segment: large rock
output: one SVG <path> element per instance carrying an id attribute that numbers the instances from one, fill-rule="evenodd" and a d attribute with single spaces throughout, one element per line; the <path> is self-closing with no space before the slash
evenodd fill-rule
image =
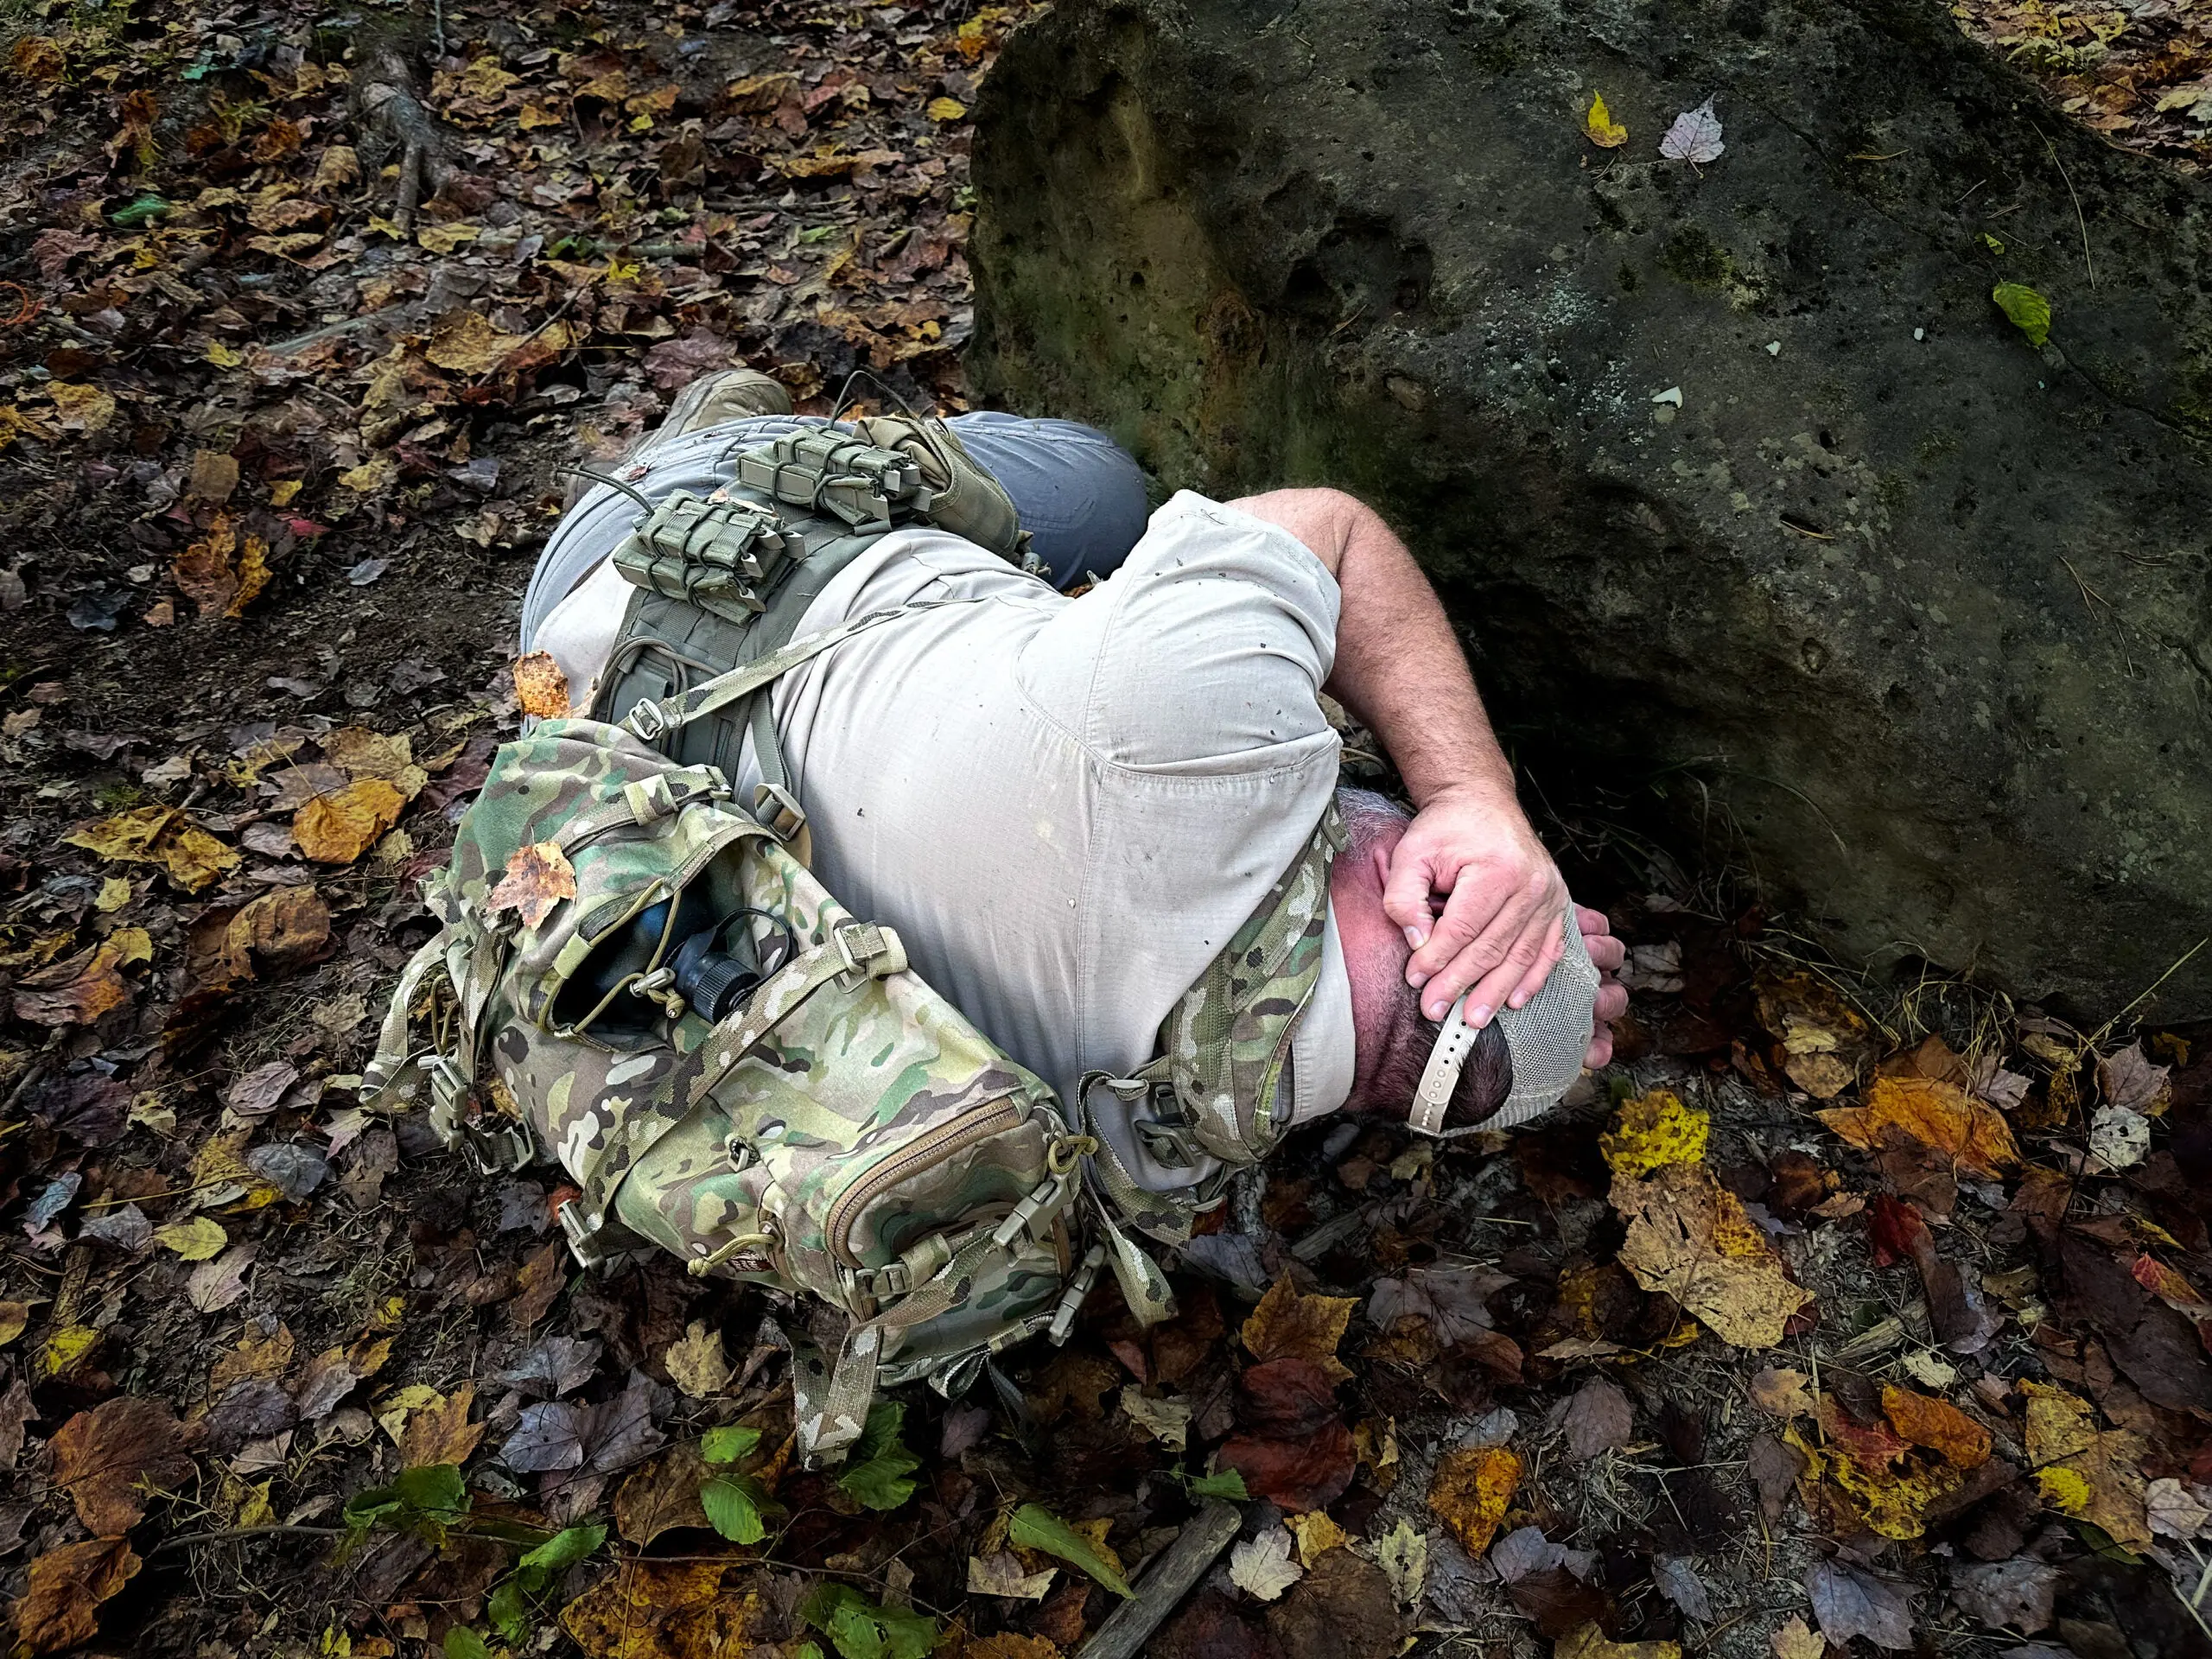
<path id="1" fill-rule="evenodd" d="M 1522 753 L 1670 809 L 1852 957 L 1919 956 L 2091 1014 L 2113 1011 L 2212 931 L 2212 641 L 2207 448 L 2212 419 L 2212 216 L 2202 181 L 2101 146 L 1955 28 L 1938 0 L 1630 4 L 1623 0 L 1065 0 L 1014 36 L 984 90 L 976 159 L 978 326 L 970 372 L 995 403 L 1102 423 L 1168 483 L 1222 494 L 1284 482 L 1331 482 L 1373 499 L 1408 537 L 1467 632 L 1483 685 Z M 1726 127 L 1726 154 L 1701 169 L 1657 156 L 1670 121 L 1711 97 Z M 2056 304 L 2050 346 L 2038 353 L 1991 301 L 1998 281 L 2032 283 Z M 2212 950 L 2165 983 L 2161 1018 L 2212 1015 Z M 1624 149 L 1601 151 L 1580 130 L 1594 89 L 1631 131 Z"/>

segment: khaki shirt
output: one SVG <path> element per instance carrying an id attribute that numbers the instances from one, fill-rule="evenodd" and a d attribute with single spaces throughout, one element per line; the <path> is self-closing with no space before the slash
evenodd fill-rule
<path id="1" fill-rule="evenodd" d="M 1336 789 L 1339 743 L 1318 701 L 1332 662 L 1339 596 L 1336 581 L 1305 546 L 1282 530 L 1187 492 L 1160 508 L 1127 563 L 1109 580 L 1071 600 L 963 539 L 927 528 L 889 534 L 829 584 L 798 626 L 801 635 L 876 610 L 929 600 L 985 600 L 918 613 L 856 636 L 777 683 L 774 713 L 797 794 L 810 816 L 816 874 L 853 913 L 896 927 L 917 970 L 1005 1049 L 1053 1084 L 1072 1112 L 1078 1077 L 1093 1068 L 1124 1075 L 1154 1056 L 1160 1021 L 1303 849 Z M 1306 1122 L 1341 1106 L 1352 1084 L 1354 1048 L 1349 984 L 1332 913 L 1315 999 L 1293 1041 L 1291 1121 Z M 608 652 L 630 589 L 605 563 L 550 613 L 533 644 L 559 659 L 582 707 Z M 1161 1191 L 1199 1179 L 1212 1168 L 1165 1169 L 1142 1153 L 1112 1096 L 1100 1090 L 1101 1126 L 1141 1184 Z M 685 467 L 686 444 L 654 456 L 656 474 Z M 606 515 L 610 553 L 628 515 Z"/>

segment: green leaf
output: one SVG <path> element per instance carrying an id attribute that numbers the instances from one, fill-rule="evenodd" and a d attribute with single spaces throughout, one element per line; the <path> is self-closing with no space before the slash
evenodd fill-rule
<path id="1" fill-rule="evenodd" d="M 1090 1542 L 1073 1531 L 1067 1523 L 1039 1504 L 1028 1502 L 1017 1509 L 1009 1523 L 1008 1538 L 1013 1544 L 1051 1554 L 1076 1567 L 1118 1595 L 1132 1599 L 1134 1592 L 1122 1574 L 1100 1556 Z"/>
<path id="2" fill-rule="evenodd" d="M 1230 1468 L 1192 1478 L 1188 1483 L 1188 1491 L 1192 1497 L 1247 1502 L 1251 1497 L 1240 1471 Z"/>
<path id="3" fill-rule="evenodd" d="M 2031 345 L 2039 348 L 2048 340 L 2053 313 L 2050 300 L 2033 289 L 2019 283 L 2006 283 L 1997 285 L 1991 294 L 1994 302 L 2022 332 Z"/>
<path id="4" fill-rule="evenodd" d="M 175 211 L 174 206 L 158 194 L 147 194 L 108 215 L 111 223 L 121 227 L 133 227 Z"/>
<path id="5" fill-rule="evenodd" d="M 926 1659 L 938 1640 L 941 1630 L 936 1619 L 904 1609 L 877 1606 L 847 1586 L 834 1584 L 821 1585 L 798 1610 L 800 1621 L 824 1633 L 842 1659 Z"/>
<path id="6" fill-rule="evenodd" d="M 1982 241 L 1992 253 L 2001 256 L 2005 251 L 2005 244 L 1999 238 L 1985 231 L 1980 233 Z"/>
<path id="7" fill-rule="evenodd" d="M 511 1643 L 520 1646 L 530 1635 L 527 1600 L 517 1580 L 511 1576 L 495 1587 L 486 1603 L 486 1615 Z"/>
<path id="8" fill-rule="evenodd" d="M 601 1523 L 569 1527 L 522 1556 L 517 1565 L 517 1577 L 524 1580 L 525 1588 L 534 1592 L 548 1586 L 554 1574 L 585 1559 L 598 1550 L 606 1540 L 607 1528 Z"/>
<path id="9" fill-rule="evenodd" d="M 913 1496 L 917 1484 L 907 1478 L 920 1467 L 920 1461 L 899 1440 L 906 1408 L 895 1402 L 879 1402 L 872 1407 L 849 1466 L 836 1480 L 840 1489 L 868 1509 L 881 1511 L 895 1510 Z"/>
<path id="10" fill-rule="evenodd" d="M 448 1630 L 443 1639 L 444 1659 L 491 1659 L 491 1650 L 481 1637 L 467 1626 L 455 1625 Z"/>
<path id="11" fill-rule="evenodd" d="M 460 1466 L 451 1465 L 430 1465 L 403 1471 L 393 1483 L 393 1490 L 405 1506 L 425 1514 L 456 1514 L 467 1512 L 472 1502 Z"/>
<path id="12" fill-rule="evenodd" d="M 749 1477 L 719 1474 L 712 1476 L 701 1487 L 700 1502 L 707 1517 L 718 1533 L 729 1541 L 747 1545 L 760 1542 L 766 1535 L 761 1515 L 772 1504 L 763 1487 Z"/>
<path id="13" fill-rule="evenodd" d="M 801 1643 L 793 1659 L 825 1659 L 818 1645 L 811 1642 Z"/>
<path id="14" fill-rule="evenodd" d="M 708 1465 L 723 1465 L 734 1463 L 756 1448 L 762 1436 L 759 1428 L 742 1426 L 725 1426 L 709 1430 L 701 1441 L 701 1456 Z"/>

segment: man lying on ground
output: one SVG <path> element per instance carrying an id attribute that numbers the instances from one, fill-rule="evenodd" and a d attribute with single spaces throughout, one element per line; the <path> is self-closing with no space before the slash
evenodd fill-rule
<path id="1" fill-rule="evenodd" d="M 772 721 L 811 832 L 813 869 L 849 909 L 896 927 L 915 968 L 998 1043 L 1074 1102 L 1087 1073 L 1126 1077 L 1158 1052 L 1164 1018 L 1306 849 L 1335 803 L 1345 842 L 1331 867 L 1321 970 L 1271 1108 L 1277 1122 L 1302 1123 L 1340 1109 L 1405 1117 L 1421 1089 L 1433 1128 L 1510 1127 L 1554 1105 L 1585 1065 L 1603 1065 L 1627 995 L 1611 977 L 1624 956 L 1600 912 L 1576 906 L 1527 818 L 1443 608 L 1405 547 L 1370 508 L 1335 490 L 1289 488 L 1221 505 L 1185 491 L 1148 517 L 1136 464 L 1103 435 L 1071 423 L 974 414 L 951 429 L 1013 499 L 1048 581 L 944 530 L 917 524 L 887 533 L 823 587 L 798 627 L 803 635 L 874 612 L 937 602 L 849 639 L 776 683 Z M 639 516 L 632 497 L 601 486 L 568 512 L 542 557 L 523 609 L 522 646 L 557 660 L 578 709 L 620 719 L 627 665 L 610 661 L 632 589 L 609 558 Z M 677 488 L 711 493 L 734 452 L 801 426 L 777 382 L 746 370 L 696 381 L 613 475 L 656 503 Z M 1213 1173 L 1142 1097 L 1103 1103 L 1098 1127 L 1139 1186 L 1170 1192 Z M 1339 740 L 1322 709 L 1325 691 L 1373 731 L 1395 760 L 1416 811 L 1338 785 Z M 747 799 L 759 772 L 749 742 L 735 784 Z M 1055 589 L 1098 577 L 1074 598 Z"/>

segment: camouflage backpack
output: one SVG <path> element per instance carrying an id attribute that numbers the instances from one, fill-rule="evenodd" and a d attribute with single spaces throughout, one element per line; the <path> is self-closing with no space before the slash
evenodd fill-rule
<path id="1" fill-rule="evenodd" d="M 789 437 L 740 455 L 734 479 L 708 499 L 678 493 L 649 509 L 613 560 L 635 588 L 594 717 L 543 721 L 498 752 L 483 791 L 461 820 L 450 867 L 424 882 L 425 901 L 443 928 L 409 963 L 393 995 L 365 1096 L 391 1108 L 426 1103 L 434 1128 L 488 1171 L 556 1157 L 581 1190 L 558 1213 L 574 1254 L 588 1267 L 642 1247 L 672 1250 L 690 1269 L 820 1299 L 847 1319 L 830 1355 L 792 1336 L 799 1449 L 811 1464 L 837 1461 L 858 1437 L 876 1388 L 923 1378 L 948 1395 L 964 1389 L 990 1356 L 1036 1333 L 1062 1341 L 1103 1267 L 1110 1265 L 1133 1313 L 1149 1323 L 1174 1311 L 1164 1275 L 1123 1227 L 1174 1240 L 1220 1195 L 1221 1179 L 1169 1196 L 1142 1192 L 1088 1127 L 1095 1087 L 1143 1093 L 1157 1118 L 1147 1141 L 1251 1163 L 1281 1135 L 1270 1112 L 1293 1032 L 1318 979 L 1334 815 L 1163 1027 L 1161 1057 L 1133 1078 L 1086 1077 L 1076 1124 L 1045 1082 L 1007 1056 L 910 969 L 894 930 L 850 916 L 805 868 L 804 811 L 788 791 L 767 698 L 779 675 L 906 610 L 871 613 L 793 641 L 798 617 L 830 575 L 900 521 L 940 522 L 1011 556 L 1020 545 L 1010 505 L 937 423 L 879 423 L 880 448 L 825 432 Z M 748 734 L 764 776 L 745 806 L 730 787 Z M 432 1040 L 411 1041 L 419 1014 Z"/>

